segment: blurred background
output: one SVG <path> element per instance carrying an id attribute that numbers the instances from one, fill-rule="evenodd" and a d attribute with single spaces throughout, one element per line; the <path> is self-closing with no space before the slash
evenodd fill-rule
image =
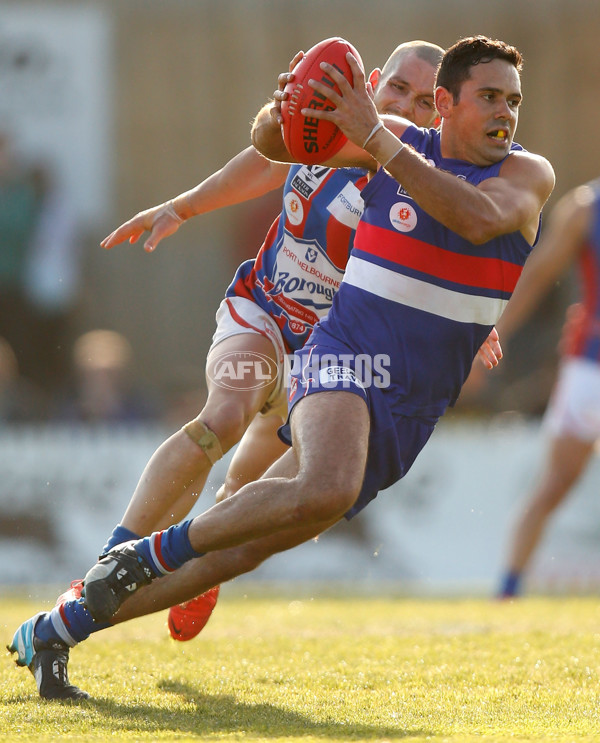
<path id="1" fill-rule="evenodd" d="M 192 220 L 151 254 L 144 253 L 140 243 L 103 251 L 98 242 L 131 215 L 192 187 L 249 144 L 250 120 L 276 87 L 276 77 L 296 51 L 329 36 L 342 35 L 359 49 L 367 70 L 382 65 L 398 42 L 422 38 L 446 47 L 464 35 L 483 34 L 513 43 L 524 54 L 523 105 L 517 139 L 523 146 L 546 156 L 554 164 L 558 183 L 549 205 L 573 186 L 598 175 L 598 157 L 600 4 L 591 0 L 506 0 L 498 4 L 473 0 L 87 0 L 0 1 L 0 338 L 0 418 L 3 443 L 0 480 L 0 544 L 12 549 L 48 532 L 58 501 L 71 486 L 76 500 L 85 500 L 81 474 L 69 481 L 57 450 L 40 473 L 40 447 L 48 457 L 49 437 L 42 447 L 35 423 L 145 423 L 146 444 L 127 457 L 128 475 L 94 477 L 95 509 L 112 487 L 117 518 L 154 446 L 169 432 L 199 412 L 204 396 L 204 361 L 214 328 L 214 313 L 237 264 L 256 254 L 269 224 L 280 209 L 279 194 Z M 559 282 L 529 323 L 510 341 L 499 369 L 470 381 L 450 421 L 472 423 L 475 440 L 481 439 L 479 426 L 515 424 L 535 446 L 538 419 L 545 407 L 556 372 L 556 346 L 565 309 L 575 294 L 572 275 Z M 64 448 L 73 463 L 75 440 L 66 436 Z M 42 525 L 31 526 L 31 503 L 44 504 L 34 510 Z M 519 495 L 505 483 L 501 491 L 514 500 Z M 54 524 L 55 543 L 61 544 L 61 529 Z M 88 461 L 99 462 L 92 442 Z M 108 453 L 108 469 L 121 459 Z M 131 435 L 118 440 L 121 447 L 133 440 Z"/>

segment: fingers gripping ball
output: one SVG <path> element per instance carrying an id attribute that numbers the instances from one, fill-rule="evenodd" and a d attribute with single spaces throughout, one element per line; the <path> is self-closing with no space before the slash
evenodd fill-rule
<path id="1" fill-rule="evenodd" d="M 354 78 L 346 57 L 347 52 L 351 52 L 364 70 L 360 55 L 350 43 L 338 36 L 324 40 L 309 49 L 292 71 L 295 77 L 283 90 L 289 95 L 282 103 L 281 108 L 283 138 L 287 149 L 297 161 L 307 164 L 316 164 L 324 162 L 340 150 L 346 141 L 346 137 L 336 125 L 328 121 L 302 116 L 300 112 L 303 108 L 334 110 L 331 102 L 308 85 L 308 79 L 320 80 L 338 93 L 339 88 L 328 75 L 320 69 L 321 62 L 327 62 L 335 67 L 352 84 Z"/>

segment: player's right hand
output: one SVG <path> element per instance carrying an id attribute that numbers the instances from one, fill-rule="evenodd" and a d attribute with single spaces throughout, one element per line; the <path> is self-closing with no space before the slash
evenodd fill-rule
<path id="1" fill-rule="evenodd" d="M 108 250 L 126 240 L 133 244 L 147 231 L 151 232 L 143 246 L 147 252 L 152 252 L 157 246 L 161 240 L 175 233 L 183 221 L 177 218 L 169 201 L 157 206 L 139 213 L 119 227 L 101 241 L 100 246 Z"/>

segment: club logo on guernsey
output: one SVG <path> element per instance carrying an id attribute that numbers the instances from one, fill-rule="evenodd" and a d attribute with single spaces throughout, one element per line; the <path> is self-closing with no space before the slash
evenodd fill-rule
<path id="1" fill-rule="evenodd" d="M 318 256 L 318 252 L 315 248 L 309 247 L 306 252 L 305 257 L 307 262 L 311 263 L 315 263 L 316 260 Z"/>
<path id="2" fill-rule="evenodd" d="M 408 202 L 397 202 L 391 207 L 389 215 L 391 224 L 397 231 L 404 232 L 412 231 L 416 227 L 417 221 L 417 215 L 413 207 Z"/>

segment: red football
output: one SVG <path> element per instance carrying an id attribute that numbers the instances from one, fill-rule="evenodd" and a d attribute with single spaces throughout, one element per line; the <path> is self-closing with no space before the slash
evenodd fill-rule
<path id="1" fill-rule="evenodd" d="M 281 107 L 283 140 L 290 154 L 299 162 L 306 164 L 317 164 L 325 161 L 338 152 L 346 141 L 346 137 L 334 123 L 320 119 L 302 116 L 300 111 L 305 108 L 333 110 L 331 102 L 308 85 L 308 79 L 320 80 L 339 93 L 339 87 L 320 68 L 320 62 L 327 62 L 337 68 L 352 85 L 353 76 L 346 58 L 347 52 L 351 52 L 364 70 L 360 55 L 350 43 L 339 36 L 323 40 L 309 49 L 292 71 L 296 78 L 283 89 L 289 94 L 287 100 L 283 101 Z"/>

